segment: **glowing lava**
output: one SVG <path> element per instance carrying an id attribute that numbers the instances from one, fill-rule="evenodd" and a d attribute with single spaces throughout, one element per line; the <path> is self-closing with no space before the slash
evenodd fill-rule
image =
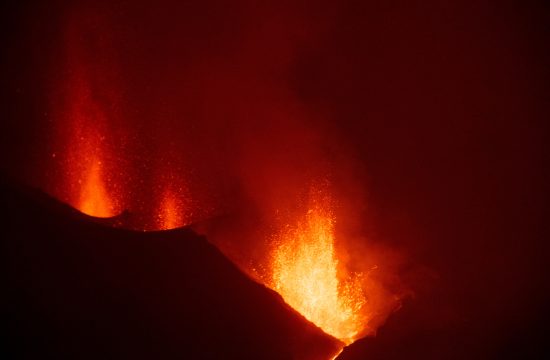
<path id="1" fill-rule="evenodd" d="M 57 124 L 55 138 L 56 153 L 52 156 L 60 167 L 63 177 L 62 181 L 56 181 L 56 186 L 63 199 L 85 214 L 97 217 L 110 217 L 121 213 L 120 189 L 123 170 L 120 165 L 121 149 L 125 148 L 123 140 L 119 133 L 112 131 L 119 118 L 118 111 L 120 103 L 113 46 L 108 41 L 109 37 L 98 31 L 103 25 L 101 18 L 92 13 L 83 14 L 76 12 L 68 18 L 63 39 L 64 59 L 54 71 L 57 85 L 52 93 L 52 110 L 55 115 Z"/>
<path id="2" fill-rule="evenodd" d="M 70 203 L 82 212 L 95 217 L 109 217 L 117 215 L 120 211 L 115 201 L 112 184 L 110 184 L 112 167 L 106 160 L 112 158 L 107 156 L 110 152 L 110 147 L 105 136 L 107 132 L 104 127 L 108 120 L 103 105 L 94 99 L 88 78 L 78 77 L 70 81 L 72 91 L 68 99 L 71 103 L 67 112 L 65 121 L 69 124 L 68 128 L 70 132 L 67 153 L 66 175 L 70 199 Z"/>
<path id="3" fill-rule="evenodd" d="M 89 86 L 85 81 L 81 80 L 74 83 L 70 100 L 73 101 L 66 116 L 66 120 L 70 125 L 69 141 L 67 151 L 66 176 L 69 193 L 69 202 L 83 213 L 97 217 L 109 217 L 117 215 L 120 211 L 115 200 L 110 175 L 113 166 L 107 162 L 109 151 L 109 145 L 104 135 L 105 131 L 102 126 L 107 120 L 101 105 L 95 101 L 91 95 Z"/>
<path id="4" fill-rule="evenodd" d="M 279 292 L 286 302 L 309 320 L 331 335 L 348 344 L 353 341 L 365 327 L 367 318 L 363 311 L 367 301 L 362 291 L 360 274 L 341 278 L 339 273 L 334 234 L 335 218 L 332 211 L 330 198 L 324 190 L 314 189 L 310 193 L 309 209 L 294 224 L 288 225 L 282 230 L 275 241 L 276 247 L 273 252 L 272 263 L 272 277 L 270 285 L 275 291 Z"/>
<path id="5" fill-rule="evenodd" d="M 78 207 L 83 213 L 98 217 L 110 217 L 116 215 L 113 203 L 107 192 L 104 181 L 104 177 L 102 163 L 100 160 L 93 158 L 86 173 L 84 175 L 84 181 L 81 185 L 80 201 Z"/>
<path id="6" fill-rule="evenodd" d="M 160 211 L 158 216 L 159 224 L 159 229 L 164 230 L 173 229 L 184 225 L 184 216 L 181 202 L 175 194 L 171 191 L 165 191 L 162 200 L 160 207 Z"/>

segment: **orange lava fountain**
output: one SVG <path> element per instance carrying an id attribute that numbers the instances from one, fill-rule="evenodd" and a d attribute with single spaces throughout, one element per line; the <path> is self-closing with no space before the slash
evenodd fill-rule
<path id="1" fill-rule="evenodd" d="M 120 211 L 115 201 L 109 175 L 111 168 L 107 162 L 110 147 L 105 136 L 104 126 L 107 122 L 107 117 L 102 105 L 94 99 L 89 81 L 85 76 L 75 76 L 70 82 L 71 95 L 68 99 L 71 102 L 68 111 L 65 115 L 68 126 L 70 140 L 67 145 L 67 164 L 66 173 L 70 199 L 70 203 L 85 214 L 97 217 L 109 217 L 117 215 Z"/>
<path id="2" fill-rule="evenodd" d="M 276 246 L 272 255 L 272 277 L 269 285 L 282 296 L 287 303 L 327 333 L 348 344 L 354 341 L 366 325 L 365 306 L 367 302 L 361 287 L 361 274 L 344 277 L 339 274 L 334 234 L 335 218 L 333 214 L 330 198 L 323 190 L 312 189 L 309 208 L 294 224 L 285 226 L 275 241 Z"/>
<path id="3" fill-rule="evenodd" d="M 58 122 L 56 141 L 57 152 L 53 156 L 61 166 L 64 179 L 58 182 L 60 186 L 59 191 L 67 202 L 85 214 L 96 217 L 111 217 L 121 213 L 120 182 L 122 170 L 118 161 L 120 154 L 115 153 L 114 149 L 124 148 L 122 138 L 113 132 L 111 124 L 115 123 L 118 115 L 119 93 L 115 79 L 116 69 L 112 55 L 113 51 L 106 36 L 95 31 L 97 24 L 102 24 L 101 19 L 93 14 L 84 14 L 74 13 L 67 22 L 64 43 L 65 58 L 60 68 L 56 68 L 55 73 L 59 82 L 52 96 L 52 106 Z"/>
<path id="4" fill-rule="evenodd" d="M 180 201 L 174 192 L 168 190 L 164 192 L 162 200 L 158 217 L 159 225 L 159 230 L 165 230 L 172 229 L 183 226 L 185 224 L 183 211 L 181 202 Z"/>
<path id="5" fill-rule="evenodd" d="M 89 167 L 84 175 L 84 181 L 82 184 L 78 208 L 84 213 L 90 215 L 98 217 L 110 217 L 116 215 L 113 202 L 109 196 L 105 187 L 102 161 L 92 158 Z"/>
<path id="6" fill-rule="evenodd" d="M 111 167 L 108 163 L 109 145 L 105 136 L 103 126 L 107 121 L 106 115 L 101 105 L 94 100 L 87 79 L 77 78 L 72 80 L 71 86 L 72 92 L 69 99 L 72 102 L 66 115 L 70 139 L 67 145 L 67 155 L 66 172 L 69 195 L 69 202 L 75 207 L 85 214 L 97 217 L 109 217 L 117 215 L 120 211 L 113 197 L 114 195 L 109 176 Z"/>

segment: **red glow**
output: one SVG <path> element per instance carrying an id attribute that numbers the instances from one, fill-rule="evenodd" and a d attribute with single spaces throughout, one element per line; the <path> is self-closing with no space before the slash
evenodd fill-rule
<path id="1" fill-rule="evenodd" d="M 117 161 L 120 157 L 120 153 L 113 151 L 114 147 L 120 145 L 110 129 L 117 116 L 116 106 L 118 101 L 118 96 L 111 68 L 97 64 L 93 58 L 94 52 L 108 52 L 108 46 L 99 34 L 93 34 L 90 41 L 84 43 L 81 38 L 89 33 L 89 25 L 98 19 L 93 17 L 71 18 L 66 29 L 64 49 L 65 56 L 63 69 L 59 71 L 58 91 L 53 98 L 53 109 L 58 126 L 55 140 L 59 149 L 55 156 L 56 160 L 61 162 L 62 180 L 56 186 L 63 199 L 83 213 L 96 217 L 113 217 L 122 211 L 120 195 L 120 165 Z"/>
<path id="2" fill-rule="evenodd" d="M 121 210 L 116 203 L 113 189 L 109 186 L 110 176 L 109 172 L 114 165 L 109 163 L 109 145 L 102 128 L 108 120 L 99 103 L 95 102 L 91 95 L 89 86 L 84 79 L 78 79 L 77 83 L 72 86 L 72 103 L 66 116 L 66 120 L 72 130 L 72 134 L 67 151 L 67 177 L 70 201 L 77 209 L 89 215 L 99 217 L 110 217 L 115 215 Z"/>
<path id="3" fill-rule="evenodd" d="M 98 217 L 110 217 L 116 215 L 114 205 L 106 190 L 102 165 L 102 161 L 92 158 L 91 162 L 86 173 L 84 173 L 84 180 L 81 187 L 80 201 L 79 202 L 78 207 L 83 213 Z"/>
<path id="4" fill-rule="evenodd" d="M 181 199 L 171 190 L 167 190 L 163 193 L 162 200 L 160 206 L 158 218 L 158 228 L 162 230 L 167 230 L 176 228 L 185 225 L 184 211 Z"/>

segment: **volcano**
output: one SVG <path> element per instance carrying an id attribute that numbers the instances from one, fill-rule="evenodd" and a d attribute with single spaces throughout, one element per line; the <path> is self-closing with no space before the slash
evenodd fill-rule
<path id="1" fill-rule="evenodd" d="M 548 123 L 550 11 L 539 1 L 315 1 L 187 1 L 7 0 L 0 5 L 0 29 L 4 50 L 0 59 L 0 200 L 4 210 L 0 218 L 3 336 L 0 357 L 11 359 L 288 359 L 304 360 L 449 359 L 548 359 L 548 245 L 546 129 Z"/>
<path id="2" fill-rule="evenodd" d="M 46 358 L 69 359 L 127 358 L 138 359 L 328 359 L 341 349 L 341 343 L 307 321 L 283 302 L 279 295 L 247 277 L 204 238 L 185 228 L 159 232 L 142 232 L 119 229 L 100 224 L 106 220 L 91 218 L 37 191 L 2 181 L 1 188 L 2 202 L 10 211 L 2 220 L 2 256 L 7 268 L 4 274 L 3 329 L 8 336 L 3 358 L 24 359 Z"/>

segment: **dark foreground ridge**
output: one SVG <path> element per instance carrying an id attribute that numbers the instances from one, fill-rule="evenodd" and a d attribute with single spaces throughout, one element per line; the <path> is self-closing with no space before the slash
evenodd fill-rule
<path id="1" fill-rule="evenodd" d="M 106 227 L 37 191 L 22 187 L 2 179 L 0 192 L 3 207 L 1 245 L 3 270 L 2 324 L 5 341 L 1 351 L 3 359 L 198 359 L 325 359 L 337 350 L 339 343 L 289 309 L 277 294 L 249 279 L 204 238 L 187 229 L 146 233 Z"/>

